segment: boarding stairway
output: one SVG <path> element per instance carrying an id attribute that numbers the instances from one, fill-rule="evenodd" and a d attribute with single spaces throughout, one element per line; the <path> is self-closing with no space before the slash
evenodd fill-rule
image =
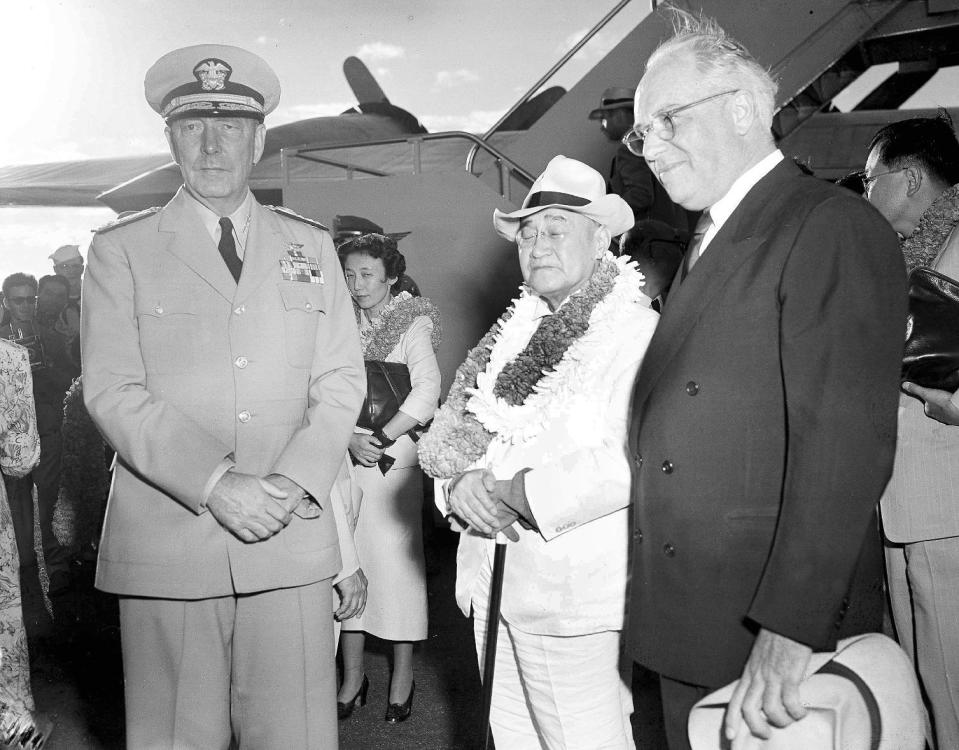
<path id="1" fill-rule="evenodd" d="M 258 187 L 280 192 L 285 206 L 328 222 L 337 214 L 357 214 L 369 217 L 390 231 L 410 231 L 400 246 L 408 258 L 410 273 L 443 312 L 445 336 L 439 357 L 446 387 L 465 354 L 515 293 L 519 279 L 514 247 L 494 234 L 491 222 L 493 208 L 512 210 L 521 202 L 535 176 L 556 153 L 579 158 L 605 173 L 614 150 L 587 116 L 607 86 L 636 86 L 647 56 L 671 30 L 659 14 L 648 14 L 562 96 L 547 88 L 555 71 L 617 15 L 637 8 L 626 0 L 615 5 L 582 42 L 531 88 L 512 111 L 481 137 L 465 133 L 422 134 L 402 139 L 319 148 L 307 146 L 283 150 L 279 172 Z M 780 82 L 774 131 L 784 152 L 803 161 L 822 177 L 833 178 L 861 165 L 869 138 L 881 124 L 904 116 L 895 109 L 942 68 L 959 63 L 959 0 L 704 0 L 694 3 L 748 47 Z M 835 112 L 831 101 L 873 65 L 897 61 L 897 71 L 860 101 L 853 113 Z M 515 110 L 549 90 L 550 107 L 523 130 L 504 130 L 503 125 L 516 125 Z"/>

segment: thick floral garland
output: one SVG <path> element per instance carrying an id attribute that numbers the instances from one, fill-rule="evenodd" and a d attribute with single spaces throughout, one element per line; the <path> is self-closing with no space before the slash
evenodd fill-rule
<path id="1" fill-rule="evenodd" d="M 428 315 L 433 324 L 431 342 L 434 352 L 438 351 L 442 338 L 442 333 L 439 312 L 435 305 L 426 297 L 414 297 L 406 291 L 394 297 L 370 326 L 361 331 L 361 342 L 364 360 L 383 361 L 394 349 L 415 318 Z M 362 311 L 355 307 L 358 321 Z"/>
<path id="2" fill-rule="evenodd" d="M 506 365 L 497 377 L 492 389 L 492 399 L 502 401 L 507 409 L 522 405 L 536 393 L 538 385 L 563 362 L 569 350 L 588 331 L 593 311 L 610 293 L 618 276 L 629 270 L 629 282 L 638 296 L 642 276 L 624 261 L 620 263 L 607 253 L 587 284 L 560 307 L 555 314 L 544 317 L 524 349 Z M 434 478 L 449 478 L 463 471 L 484 454 L 494 436 L 472 410 L 470 402 L 478 396 L 477 385 L 487 369 L 493 348 L 518 310 L 526 307 L 533 294 L 524 286 L 521 294 L 470 352 L 457 371 L 446 401 L 438 411 L 429 432 L 420 440 L 419 455 L 421 469 Z M 484 406 L 480 409 L 492 424 L 496 420 L 485 415 L 490 410 Z"/>
<path id="3" fill-rule="evenodd" d="M 922 215 L 915 231 L 908 237 L 902 240 L 900 245 L 908 272 L 923 266 L 930 266 L 942 248 L 943 244 L 959 223 L 959 183 L 943 191 Z"/>

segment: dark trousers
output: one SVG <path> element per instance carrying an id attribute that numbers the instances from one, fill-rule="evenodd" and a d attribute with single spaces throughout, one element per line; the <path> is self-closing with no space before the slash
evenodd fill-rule
<path id="1" fill-rule="evenodd" d="M 37 564 L 34 548 L 34 510 L 32 494 L 33 486 L 37 487 L 37 502 L 43 554 L 48 574 L 69 569 L 69 553 L 58 542 L 53 531 L 53 519 L 60 483 L 62 452 L 61 431 L 40 435 L 41 452 L 40 461 L 31 474 L 8 482 L 9 502 L 18 549 L 21 568 L 29 568 Z"/>
<path id="2" fill-rule="evenodd" d="M 714 688 L 689 684 L 660 675 L 660 687 L 663 710 L 664 726 L 669 750 L 691 750 L 687 729 L 688 718 L 693 705 L 714 690 Z"/>

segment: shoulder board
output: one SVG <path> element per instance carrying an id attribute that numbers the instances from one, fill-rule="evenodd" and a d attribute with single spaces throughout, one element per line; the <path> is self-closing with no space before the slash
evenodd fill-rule
<path id="1" fill-rule="evenodd" d="M 112 230 L 135 222 L 152 215 L 161 210 L 161 207 L 156 206 L 118 218 L 96 229 L 96 233 L 104 233 Z"/>
<path id="2" fill-rule="evenodd" d="M 279 206 L 266 205 L 264 207 L 278 214 L 287 218 L 302 222 L 317 228 L 323 231 L 330 231 L 328 227 L 318 221 L 303 216 L 296 213 L 285 207 Z"/>

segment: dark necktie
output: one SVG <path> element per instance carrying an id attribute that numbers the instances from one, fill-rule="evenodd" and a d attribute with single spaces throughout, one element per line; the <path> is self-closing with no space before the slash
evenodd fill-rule
<path id="1" fill-rule="evenodd" d="M 218 245 L 218 249 L 222 257 L 236 282 L 238 282 L 240 278 L 242 267 L 242 262 L 238 256 L 236 251 L 236 247 L 233 235 L 233 226 L 231 221 L 228 217 L 224 217 L 219 220 L 219 225 L 221 229 L 221 236 Z"/>
<path id="2" fill-rule="evenodd" d="M 704 237 L 711 227 L 713 223 L 708 210 L 704 210 L 698 221 L 686 250 L 683 276 L 683 280 L 700 257 L 700 250 L 702 246 Z"/>

